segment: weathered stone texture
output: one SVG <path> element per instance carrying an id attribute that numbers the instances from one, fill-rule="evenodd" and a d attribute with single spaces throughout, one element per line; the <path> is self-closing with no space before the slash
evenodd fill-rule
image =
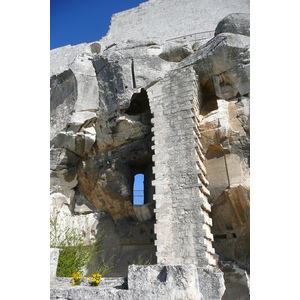
<path id="1" fill-rule="evenodd" d="M 202 283 L 222 277 L 221 273 L 212 271 L 220 258 L 234 261 L 241 267 L 249 271 L 250 199 L 250 56 L 249 15 L 240 14 L 249 10 L 249 1 L 225 1 L 220 0 L 196 2 L 152 0 L 142 4 L 137 8 L 114 15 L 108 35 L 99 42 L 59 48 L 51 51 L 51 148 L 50 152 L 51 164 L 51 206 L 57 208 L 60 228 L 80 228 L 88 239 L 98 237 L 103 228 L 109 237 L 103 244 L 105 258 L 116 253 L 114 276 L 126 276 L 129 266 L 140 260 L 165 265 L 172 279 L 175 272 L 197 275 L 200 279 L 182 289 L 194 296 L 192 290 L 198 290 L 194 299 L 220 299 L 225 290 L 218 283 L 212 290 Z M 144 206 L 133 206 L 133 188 L 134 176 L 139 173 L 145 174 Z M 201 41 L 190 39 L 165 41 L 176 33 L 180 35 L 216 29 L 214 38 L 207 36 Z M 63 299 L 92 298 L 105 292 L 95 290 L 86 296 L 81 290 L 58 291 Z M 110 290 L 109 299 L 136 299 L 134 294 Z M 156 267 L 133 269 L 147 277 Z M 169 266 L 192 264 L 192 269 L 178 269 Z M 165 288 L 164 293 L 168 293 L 173 283 L 160 285 Z M 154 280 L 146 289 L 153 290 Z M 181 298 L 181 287 L 177 294 Z"/>
<path id="2" fill-rule="evenodd" d="M 101 279 L 100 283 L 98 287 L 88 287 L 85 283 L 80 286 L 71 287 L 71 280 L 66 278 L 58 279 L 54 282 L 50 291 L 50 299 L 73 300 L 80 300 L 84 299 L 88 300 L 105 299 L 134 300 L 187 300 L 220 300 L 225 290 L 223 275 L 220 270 L 213 270 L 198 268 L 194 265 L 187 265 L 165 266 L 160 265 L 150 266 L 129 265 L 128 284 L 128 290 L 121 289 L 122 283 L 121 277 L 113 280 Z"/>
<path id="3" fill-rule="evenodd" d="M 217 109 L 203 116 L 201 124 L 202 142 L 207 159 L 205 163 L 207 171 L 207 176 L 210 186 L 212 209 L 211 216 L 213 220 L 213 224 L 212 231 L 214 235 L 214 245 L 216 252 L 222 259 L 235 261 L 241 266 L 249 270 L 250 266 L 250 194 L 250 187 L 249 152 L 250 148 L 249 131 L 249 97 L 244 97 L 240 102 L 237 98 L 233 101 L 229 102 L 222 100 L 217 100 Z"/>
<path id="4" fill-rule="evenodd" d="M 234 299 L 245 300 L 250 300 L 250 276 L 245 270 L 238 267 L 235 263 L 228 261 L 221 261 L 221 269 L 224 274 L 224 278 L 226 286 L 225 292 L 222 298 L 224 300 L 230 300 Z"/>
<path id="5" fill-rule="evenodd" d="M 234 13 L 243 13 L 248 12 L 250 8 L 250 4 L 249 0 L 241 0 L 237 1 L 233 0 L 228 1 L 218 0 L 202 0 L 200 4 L 198 0 L 185 1 L 179 0 L 155 0 L 142 3 L 137 7 L 112 15 L 110 28 L 107 35 L 99 42 L 107 46 L 117 41 L 128 39 L 139 39 L 159 37 L 161 40 L 165 40 L 202 31 L 213 30 L 215 29 L 219 21 L 229 14 Z"/>
<path id="6" fill-rule="evenodd" d="M 51 248 L 50 251 L 50 280 L 56 277 L 57 266 L 59 257 L 59 249 Z"/>
<path id="7" fill-rule="evenodd" d="M 222 297 L 224 293 L 225 289 L 226 290 L 224 282 L 223 274 L 221 270 L 216 268 L 197 268 L 198 273 L 199 287 L 200 290 L 203 295 L 204 299 L 212 300 L 223 299 Z"/>
<path id="8" fill-rule="evenodd" d="M 134 296 L 134 299 L 159 299 L 163 300 L 172 299 L 181 300 L 185 299 L 198 300 L 205 299 L 199 289 L 199 285 L 197 275 L 197 268 L 194 266 L 162 266 L 158 265 L 154 266 L 137 266 L 133 265 L 129 267 L 128 287 Z"/>
<path id="9" fill-rule="evenodd" d="M 244 13 L 232 13 L 234 14 L 230 14 L 221 20 L 218 24 L 215 30 L 215 35 L 226 32 L 229 33 L 239 34 L 243 35 L 250 36 L 250 14 Z"/>
<path id="10" fill-rule="evenodd" d="M 210 205 L 205 202 L 206 197 L 199 188 L 203 185 L 197 176 L 203 172 L 197 166 L 198 155 L 195 149 L 197 145 L 194 140 L 198 137 L 194 131 L 195 123 L 193 119 L 194 115 L 192 111 L 194 96 L 199 107 L 198 93 L 194 94 L 198 87 L 194 83 L 197 79 L 193 68 L 188 68 L 172 72 L 161 81 L 149 89 L 149 94 L 151 109 L 154 115 L 152 121 L 154 125 L 153 130 L 155 134 L 153 138 L 154 144 L 154 154 L 153 158 L 155 165 L 153 169 L 155 176 L 153 183 L 155 188 L 156 212 L 157 221 L 155 227 L 158 263 L 171 264 L 193 263 L 199 266 L 206 265 L 215 265 L 214 250 L 211 246 L 212 237 L 209 231 L 204 229 L 209 227 L 202 205 Z M 182 247 L 183 243 L 190 246 Z M 169 238 L 165 240 L 165 233 Z M 166 224 L 173 224 L 167 227 Z M 165 101 L 166 97 L 170 101 Z"/>

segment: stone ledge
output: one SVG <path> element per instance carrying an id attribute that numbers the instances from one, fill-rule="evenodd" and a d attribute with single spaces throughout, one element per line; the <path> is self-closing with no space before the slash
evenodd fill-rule
<path id="1" fill-rule="evenodd" d="M 166 265 L 150 265 L 146 266 L 134 265 L 130 265 L 128 269 L 128 289 L 121 289 L 123 278 L 103 278 L 98 287 L 90 287 L 85 285 L 79 286 L 71 286 L 71 278 L 56 278 L 51 281 L 50 300 L 58 299 L 63 300 L 96 300 L 100 299 L 119 300 L 177 300 L 181 299 L 198 300 L 221 300 L 225 290 L 223 274 L 219 269 L 213 268 L 200 268 L 192 265 L 178 265 L 174 266 Z"/>
<path id="2" fill-rule="evenodd" d="M 57 266 L 58 262 L 59 254 L 60 249 L 54 248 L 50 248 L 50 280 L 51 280 L 56 277 Z"/>

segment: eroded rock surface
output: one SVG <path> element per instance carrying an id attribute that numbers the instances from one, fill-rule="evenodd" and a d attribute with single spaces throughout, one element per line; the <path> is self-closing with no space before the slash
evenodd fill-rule
<path id="1" fill-rule="evenodd" d="M 214 37 L 204 44 L 167 42 L 159 40 L 128 40 L 102 47 L 101 42 L 60 48 L 51 52 L 51 202 L 59 211 L 62 227 L 68 224 L 79 224 L 87 238 L 96 237 L 103 228 L 110 233 L 111 239 L 105 242 L 106 256 L 116 253 L 115 264 L 120 264 L 115 274 L 123 276 L 128 266 L 138 259 L 140 253 L 142 261 L 156 262 L 154 241 L 155 203 L 153 196 L 155 192 L 151 184 L 153 177 L 152 144 L 153 128 L 148 91 L 171 72 L 192 66 L 199 79 L 199 93 L 201 97 L 201 109 L 198 119 L 201 136 L 202 151 L 205 155 L 206 177 L 209 183 L 212 227 L 216 252 L 222 259 L 235 261 L 239 266 L 249 270 L 249 234 L 250 202 L 249 198 L 250 138 L 250 84 L 249 69 L 250 59 L 249 18 L 240 14 L 229 16 L 218 24 Z M 138 207 L 133 206 L 133 188 L 134 176 L 139 173 L 145 174 L 145 187 L 144 206 Z M 164 130 L 174 130 L 175 125 Z"/>
<path id="2" fill-rule="evenodd" d="M 221 261 L 220 265 L 221 269 L 224 274 L 224 277 L 226 288 L 225 292 L 222 298 L 224 300 L 238 299 L 241 300 L 250 300 L 250 276 L 245 270 L 241 268 L 236 264 L 232 262 L 228 261 Z"/>

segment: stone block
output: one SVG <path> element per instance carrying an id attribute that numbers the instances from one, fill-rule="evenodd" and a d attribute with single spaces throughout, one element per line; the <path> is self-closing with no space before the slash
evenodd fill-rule
<path id="1" fill-rule="evenodd" d="M 225 300 L 239 299 L 240 300 L 250 300 L 250 278 L 246 271 L 238 267 L 238 265 L 232 262 L 221 261 L 221 269 L 224 274 L 224 278 L 226 286 L 226 290 L 222 299 Z"/>
<path id="2" fill-rule="evenodd" d="M 57 266 L 59 257 L 59 253 L 60 249 L 54 248 L 50 248 L 50 280 L 56 277 Z"/>
<path id="3" fill-rule="evenodd" d="M 225 285 L 222 271 L 219 269 L 206 267 L 208 268 L 197 268 L 198 272 L 199 284 L 199 288 L 201 292 L 203 295 L 203 299 L 208 300 L 218 300 L 223 299 L 222 297 L 225 291 Z M 233 297 L 232 300 L 234 299 Z"/>
<path id="4" fill-rule="evenodd" d="M 230 99 L 236 97 L 238 94 L 242 96 L 250 93 L 250 65 L 239 64 L 228 70 L 219 75 L 213 77 L 214 85 L 217 96 L 222 99 Z"/>
<path id="5" fill-rule="evenodd" d="M 129 289 L 136 299 L 152 300 L 156 299 L 163 300 L 178 300 L 182 299 L 199 300 L 204 299 L 199 289 L 197 269 L 194 265 L 166 266 L 159 265 L 145 266 L 130 265 L 129 267 L 128 282 Z"/>
<path id="6" fill-rule="evenodd" d="M 239 34 L 243 35 L 250 36 L 250 14 L 248 13 L 232 13 L 234 14 L 230 14 L 220 21 L 217 26 L 215 30 L 215 35 L 226 32 L 229 33 Z"/>
<path id="7" fill-rule="evenodd" d="M 147 205 L 137 205 L 133 206 L 134 211 L 139 221 L 142 222 L 152 219 L 154 217 L 153 206 L 151 205 L 145 204 Z"/>

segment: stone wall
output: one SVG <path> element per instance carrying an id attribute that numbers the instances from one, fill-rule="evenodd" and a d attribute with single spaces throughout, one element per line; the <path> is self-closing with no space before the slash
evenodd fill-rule
<path id="1" fill-rule="evenodd" d="M 53 283 L 50 292 L 50 299 L 71 300 L 94 300 L 98 299 L 121 300 L 185 300 L 220 300 L 225 290 L 223 274 L 220 270 L 212 270 L 204 268 L 198 268 L 194 265 L 184 265 L 166 266 L 160 265 L 144 266 L 130 265 L 127 284 L 120 278 L 116 278 L 112 279 L 102 278 L 98 287 L 91 287 L 85 282 L 80 286 L 71 287 L 71 280 L 67 278 L 56 279 Z"/>
<path id="2" fill-rule="evenodd" d="M 155 190 L 154 198 L 156 202 L 156 222 L 155 227 L 158 264 L 173 264 L 192 263 L 198 266 L 216 265 L 212 243 L 213 237 L 210 231 L 211 220 L 208 215 L 210 207 L 206 197 L 209 193 L 205 186 L 208 182 L 205 178 L 205 168 L 202 162 L 204 158 L 201 152 L 200 145 L 197 134 L 200 135 L 195 119 L 200 108 L 198 88 L 198 79 L 192 67 L 171 72 L 161 81 L 148 90 L 151 109 L 154 115 L 152 121 L 154 125 L 153 129 L 154 153 L 153 159 L 154 163 L 153 171 L 155 176 L 153 183 Z"/>
<path id="3" fill-rule="evenodd" d="M 176 0 L 153 0 L 141 4 L 137 7 L 112 15 L 110 29 L 105 37 L 101 39 L 101 44 L 107 46 L 117 41 L 128 40 L 132 39 L 137 40 L 156 38 L 160 38 L 162 41 L 194 33 L 214 30 L 221 19 L 231 13 L 248 13 L 250 8 L 250 0 L 192 0 L 188 1 Z M 203 38 L 200 34 L 196 39 Z"/>

